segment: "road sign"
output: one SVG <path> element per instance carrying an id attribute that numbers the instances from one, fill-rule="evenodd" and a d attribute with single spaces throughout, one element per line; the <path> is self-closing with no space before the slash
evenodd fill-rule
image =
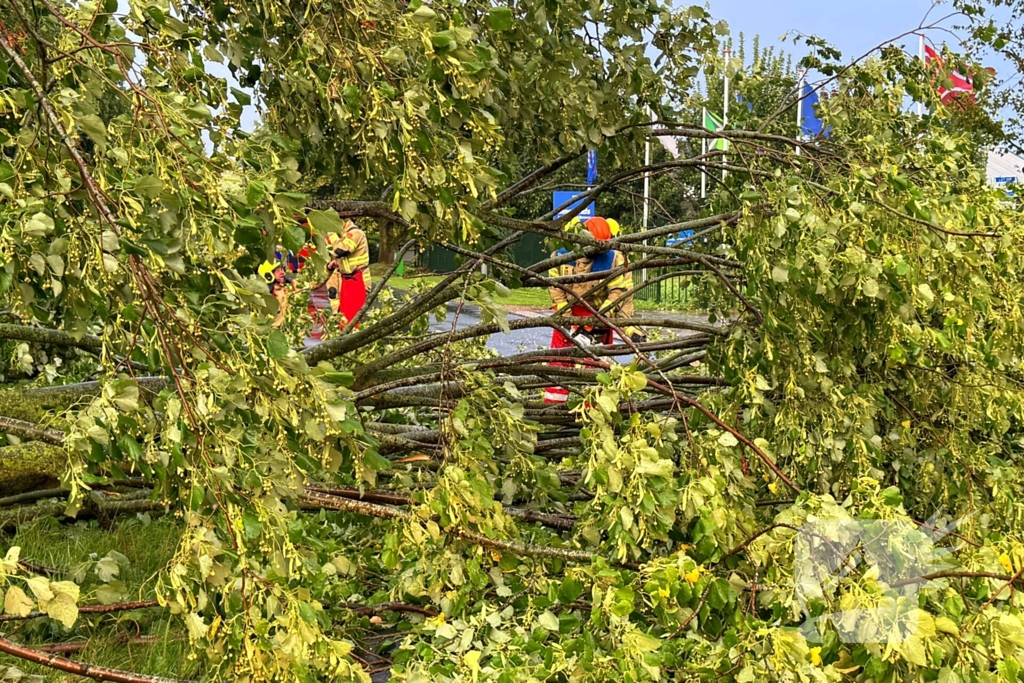
<path id="1" fill-rule="evenodd" d="M 1015 197 L 1014 192 L 1010 190 L 1005 190 L 1005 186 L 1008 184 L 1017 184 L 1017 176 L 1009 176 L 1007 177 L 995 177 L 994 181 L 997 186 L 1003 187 L 1008 197 Z"/>
<path id="2" fill-rule="evenodd" d="M 569 191 L 555 191 L 553 194 L 553 210 L 558 210 L 555 219 L 560 218 L 573 210 L 582 203 L 583 199 L 573 202 L 571 201 L 580 195 L 580 193 Z M 585 221 L 596 216 L 595 202 L 591 202 L 589 206 L 585 207 L 577 216 L 581 221 Z"/>
<path id="3" fill-rule="evenodd" d="M 666 246 L 671 247 L 681 245 L 692 244 L 692 241 L 694 234 L 693 230 L 680 231 L 676 236 L 669 238 L 666 242 Z"/>

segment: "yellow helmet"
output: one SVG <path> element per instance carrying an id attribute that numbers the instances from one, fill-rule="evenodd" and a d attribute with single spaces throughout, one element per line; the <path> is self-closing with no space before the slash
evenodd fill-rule
<path id="1" fill-rule="evenodd" d="M 258 272 L 268 284 L 273 283 L 275 279 L 274 272 L 280 265 L 277 263 L 273 263 L 265 260 L 258 268 Z"/>
<path id="2" fill-rule="evenodd" d="M 609 226 L 612 237 L 616 237 L 620 231 L 620 225 L 615 219 L 609 218 L 606 220 Z"/>

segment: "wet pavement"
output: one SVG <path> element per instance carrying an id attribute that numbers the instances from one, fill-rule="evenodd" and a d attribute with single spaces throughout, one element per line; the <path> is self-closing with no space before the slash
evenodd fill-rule
<path id="1" fill-rule="evenodd" d="M 507 334 L 497 333 L 490 336 L 487 342 L 488 347 L 496 351 L 502 356 L 509 356 L 524 352 L 550 348 L 552 329 L 544 327 L 530 329 L 512 330 Z M 480 308 L 472 305 L 465 305 L 458 311 L 456 304 L 450 304 L 445 321 L 433 321 L 430 326 L 430 331 L 436 333 L 450 332 L 454 322 L 457 330 L 481 324 Z M 637 317 L 670 317 L 689 322 L 707 324 L 707 316 L 694 314 L 645 311 L 637 313 Z M 542 317 L 550 314 L 546 309 L 520 310 L 509 314 L 509 321 L 529 317 Z M 621 363 L 628 363 L 632 357 L 628 355 L 614 358 Z M 694 333 L 685 330 L 676 330 L 680 336 L 687 336 Z"/>

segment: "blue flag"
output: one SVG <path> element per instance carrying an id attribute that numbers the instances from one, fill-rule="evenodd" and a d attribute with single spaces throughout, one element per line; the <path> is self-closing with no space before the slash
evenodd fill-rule
<path id="1" fill-rule="evenodd" d="M 590 150 L 588 153 L 587 184 L 593 186 L 597 180 L 597 154 L 596 150 Z"/>
<path id="2" fill-rule="evenodd" d="M 806 84 L 803 86 L 801 106 L 801 133 L 808 136 L 813 137 L 822 136 L 826 138 L 830 138 L 832 126 L 826 126 L 816 111 L 816 107 L 819 103 L 819 94 L 811 85 Z"/>

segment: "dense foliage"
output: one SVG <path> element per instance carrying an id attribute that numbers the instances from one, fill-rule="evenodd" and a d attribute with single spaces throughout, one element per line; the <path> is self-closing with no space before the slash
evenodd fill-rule
<path id="1" fill-rule="evenodd" d="M 974 129 L 960 130 L 927 87 L 925 66 L 892 48 L 836 72 L 825 108 L 831 140 L 792 140 L 792 74 L 775 55 L 747 79 L 758 105 L 730 133 L 729 155 L 659 157 L 650 169 L 633 164 L 647 135 L 678 137 L 692 150 L 707 133 L 692 123 L 692 89 L 701 66 L 716 74 L 721 27 L 701 8 L 632 0 L 483 2 L 130 2 L 125 16 L 116 3 L 12 0 L 0 7 L 0 286 L 5 302 L 0 486 L 7 495 L 62 486 L 61 516 L 170 511 L 181 537 L 173 560 L 146 585 L 117 584 L 120 556 L 97 557 L 80 576 L 48 576 L 10 547 L 1 561 L 5 618 L 50 619 L 50 634 L 81 628 L 84 602 L 116 603 L 133 591 L 155 599 L 188 643 L 203 680 L 365 680 L 376 663 L 406 681 L 776 680 L 781 681 L 1015 681 L 1024 640 L 1020 611 L 1022 347 L 1021 223 L 1017 206 L 986 186 Z M 478 271 L 546 288 L 549 261 L 526 269 L 503 260 L 504 250 L 528 232 L 586 254 L 607 247 L 545 215 L 511 216 L 531 189 L 579 158 L 588 144 L 614 160 L 594 198 L 654 173 L 679 173 L 691 199 L 696 167 L 727 180 L 674 224 L 613 239 L 635 270 L 667 268 L 714 283 L 723 305 L 707 320 L 648 317 L 649 342 L 606 349 L 566 348 L 576 367 L 552 367 L 548 350 L 497 358 L 482 342 L 493 332 L 569 325 L 565 315 L 510 321 L 491 296 L 500 286 Z M 311 237 L 292 217 L 306 209 L 318 245 L 345 215 L 381 219 L 462 251 L 465 265 L 439 284 L 401 297 L 379 286 L 359 330 L 334 331 L 318 346 L 298 351 L 308 322 L 300 293 L 281 331 L 270 327 L 278 304 L 252 270 L 280 244 L 296 250 Z M 800 582 L 807 525 L 830 520 L 887 525 L 888 553 L 874 565 L 856 565 L 816 593 Z M 797 629 L 824 615 L 874 608 L 895 616 L 844 640 L 836 624 Z M 452 301 L 479 305 L 482 320 L 456 332 L 428 333 L 429 317 Z M 682 228 L 714 235 L 715 250 L 663 246 Z M 252 100 L 263 107 L 262 127 L 250 136 L 239 129 L 240 108 Z M 569 407 L 541 404 L 539 391 L 556 381 L 574 391 Z M 931 551 L 933 540 L 948 551 L 937 571 L 907 575 Z M 6 526 L 55 510 L 38 503 L 3 518 Z M 209 65 L 224 61 L 245 89 L 230 91 Z M 325 263 L 316 256 L 298 282 L 304 288 L 323 277 Z M 927 100 L 929 116 L 904 111 L 907 94 Z M 651 359 L 625 366 L 608 357 L 638 351 Z M 26 648 L 0 636 L 0 651 L 26 658 Z"/>

